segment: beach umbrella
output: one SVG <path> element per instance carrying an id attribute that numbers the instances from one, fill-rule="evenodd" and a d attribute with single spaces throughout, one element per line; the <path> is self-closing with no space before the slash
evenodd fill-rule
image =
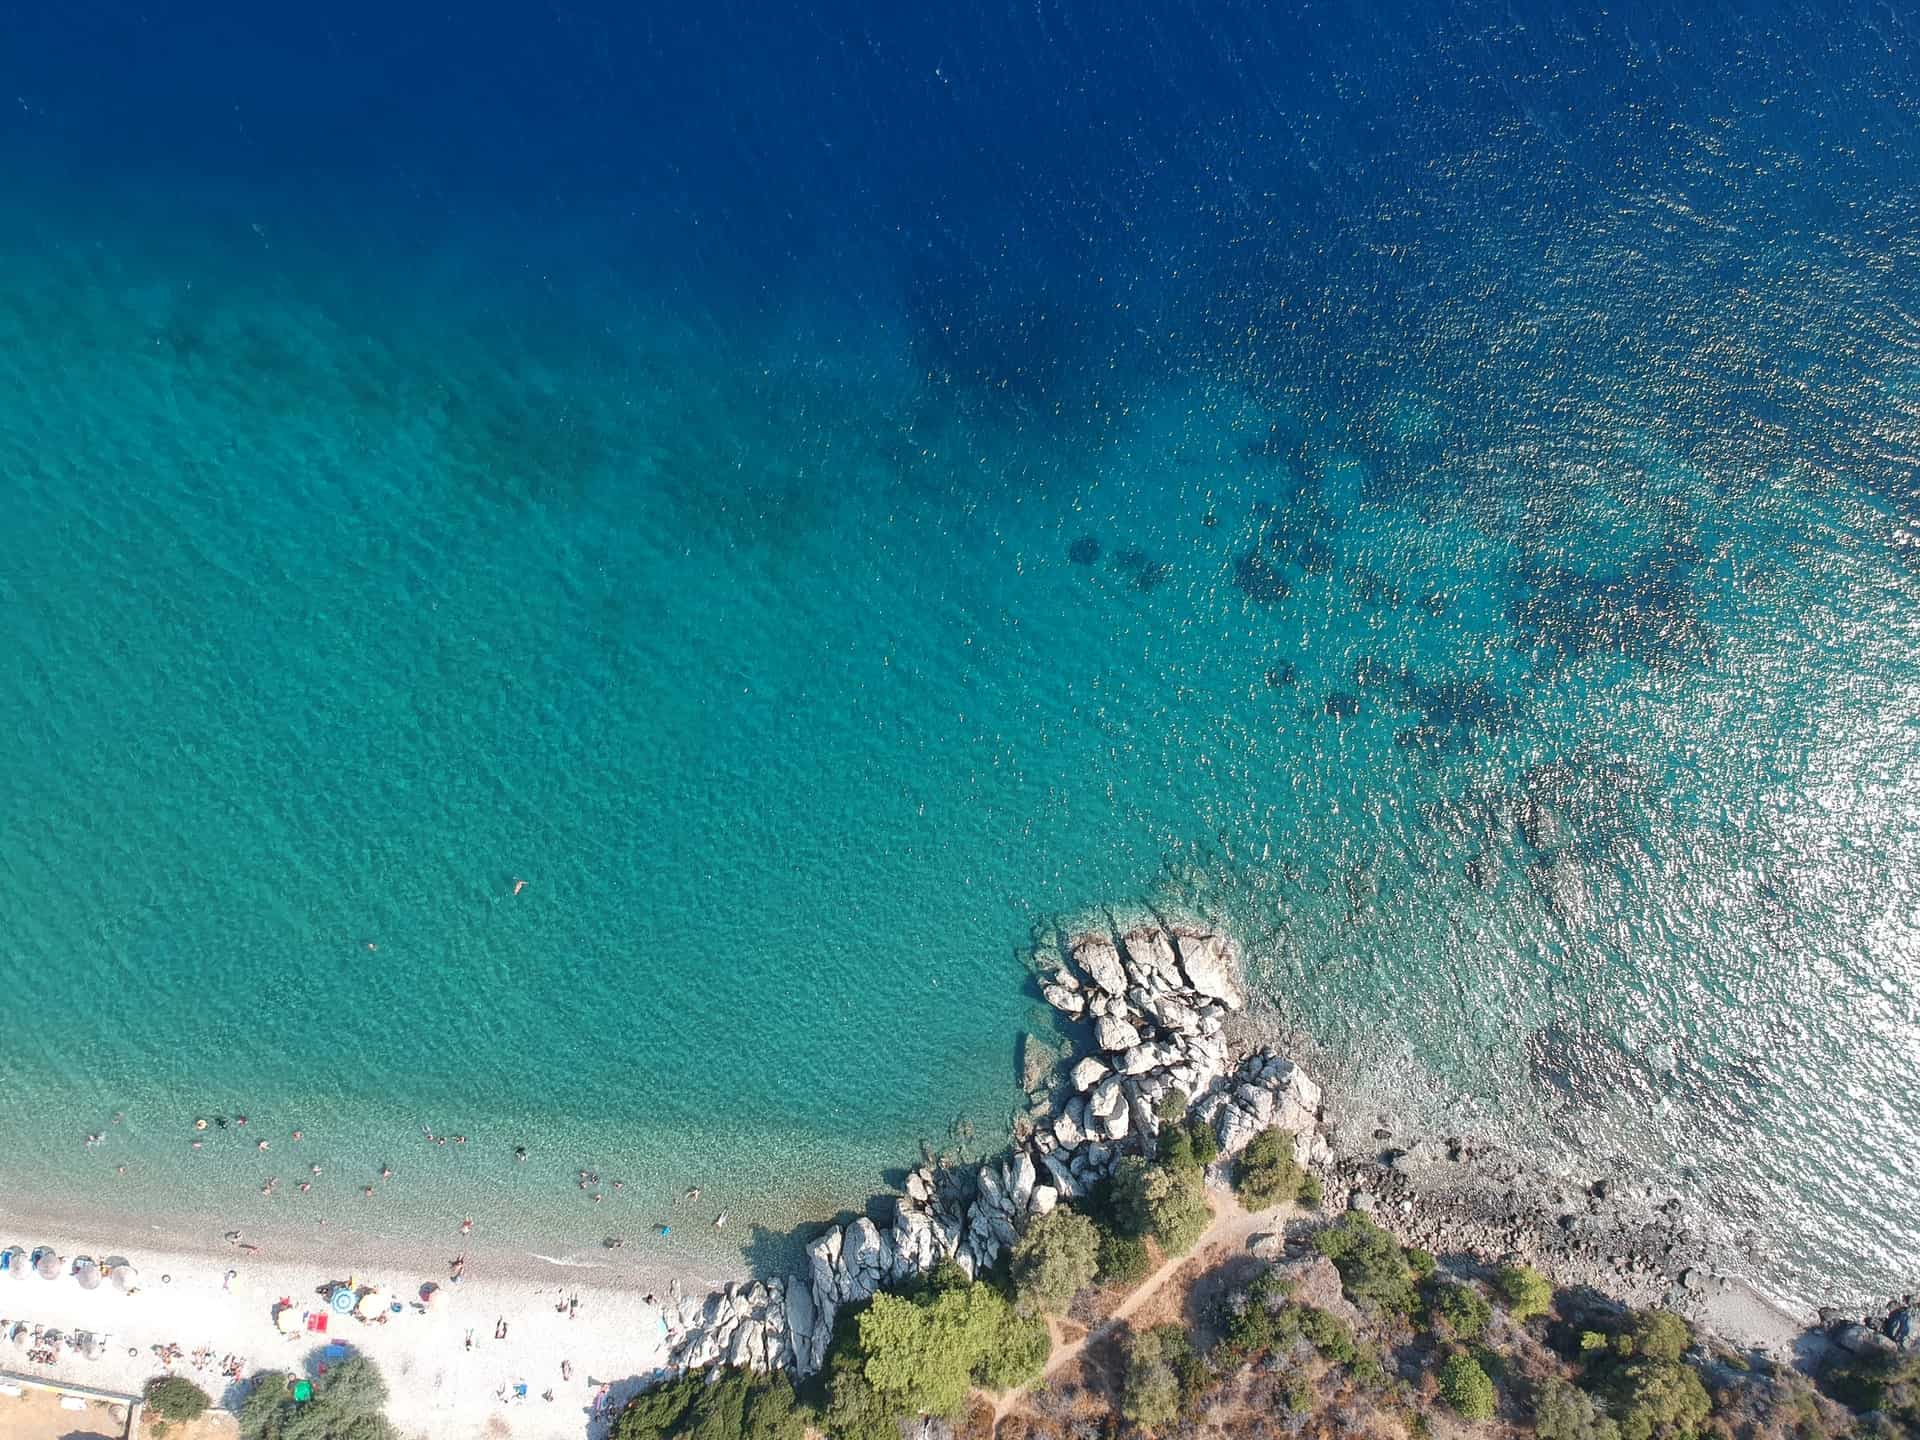
<path id="1" fill-rule="evenodd" d="M 334 1289 L 330 1297 L 329 1304 L 334 1311 L 344 1314 L 353 1312 L 355 1301 L 353 1292 L 349 1287 L 341 1286 Z"/>
<path id="2" fill-rule="evenodd" d="M 17 1279 L 24 1279 L 29 1268 L 29 1258 L 24 1248 L 16 1244 L 7 1248 L 4 1252 L 0 1252 L 0 1267 L 8 1274 Z"/>
<path id="3" fill-rule="evenodd" d="M 303 1323 L 301 1313 L 291 1304 L 279 1308 L 275 1316 L 276 1326 L 281 1333 L 290 1335 L 299 1333 Z"/>
<path id="4" fill-rule="evenodd" d="M 102 1281 L 102 1273 L 97 1263 L 91 1259 L 84 1257 L 75 1263 L 73 1273 L 80 1286 L 84 1289 L 91 1290 L 97 1289 Z"/>
<path id="5" fill-rule="evenodd" d="M 64 1268 L 64 1261 L 51 1248 L 41 1247 L 34 1254 L 34 1268 L 43 1279 L 53 1280 L 59 1278 Z"/>
<path id="6" fill-rule="evenodd" d="M 126 1294 L 133 1294 L 138 1288 L 139 1273 L 134 1266 L 124 1261 L 109 1263 L 109 1276 L 117 1289 Z"/>
<path id="7" fill-rule="evenodd" d="M 369 1290 L 359 1298 L 355 1312 L 363 1318 L 371 1318 L 380 1314 L 384 1309 L 386 1303 L 384 1295 L 377 1290 Z"/>

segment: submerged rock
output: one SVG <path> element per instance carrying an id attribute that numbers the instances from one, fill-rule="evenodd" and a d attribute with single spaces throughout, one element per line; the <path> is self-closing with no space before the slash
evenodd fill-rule
<path id="1" fill-rule="evenodd" d="M 1076 538 L 1069 546 L 1068 557 L 1072 564 L 1091 567 L 1099 559 L 1102 548 L 1097 538 L 1088 535 Z"/>

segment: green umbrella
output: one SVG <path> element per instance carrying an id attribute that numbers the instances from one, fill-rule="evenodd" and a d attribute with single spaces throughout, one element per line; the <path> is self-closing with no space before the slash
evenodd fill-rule
<path id="1" fill-rule="evenodd" d="M 296 1382 L 293 1387 L 292 1398 L 297 1403 L 303 1403 L 311 1400 L 313 1393 L 313 1388 L 310 1382 L 304 1379 Z"/>

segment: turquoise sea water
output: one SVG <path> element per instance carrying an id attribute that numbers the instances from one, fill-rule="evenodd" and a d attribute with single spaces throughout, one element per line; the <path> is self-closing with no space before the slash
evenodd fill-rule
<path id="1" fill-rule="evenodd" d="M 483 195 L 425 201 L 396 175 L 278 183 L 126 170 L 87 186 L 25 151 L 11 156 L 0 291 L 1 935 L 12 1024 L 0 1055 L 0 1197 L 428 1227 L 466 1213 L 533 1249 L 700 1220 L 672 1199 L 696 1182 L 742 1238 L 857 1203 L 926 1140 L 997 1139 L 1014 1105 L 1017 1033 L 1045 1018 L 1022 984 L 1032 938 L 1063 919 L 1160 904 L 1233 925 L 1268 1001 L 1323 1048 L 1341 1084 L 1522 1140 L 1578 1170 L 1628 1154 L 1712 1213 L 1759 1274 L 1793 1294 L 1890 1285 L 1920 1244 L 1920 1210 L 1900 1188 L 1920 1127 L 1915 565 L 1915 229 L 1891 160 L 1707 87 L 1697 110 L 1596 102 L 1581 116 L 1409 110 L 1395 161 L 1363 164 L 1304 110 L 1267 113 L 1291 147 L 1249 148 L 1249 120 L 1161 167 L 1208 182 L 1197 210 L 1153 170 L 1047 201 L 1103 219 L 1041 274 L 973 236 L 924 241 L 848 207 L 845 236 L 765 258 L 704 240 L 696 200 L 557 225 Z M 1399 82 L 1493 72 L 1477 46 L 1442 37 Z M 1863 113 L 1898 87 L 1857 64 L 1866 90 L 1829 93 Z M 238 1127 L 189 1149 L 193 1116 L 241 1114 Z"/>

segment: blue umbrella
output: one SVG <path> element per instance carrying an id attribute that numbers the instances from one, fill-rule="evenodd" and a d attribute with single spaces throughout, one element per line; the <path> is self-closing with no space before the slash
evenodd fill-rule
<path id="1" fill-rule="evenodd" d="M 330 1297 L 329 1304 L 334 1311 L 342 1313 L 350 1313 L 355 1308 L 356 1298 L 352 1291 L 346 1287 L 342 1286 L 335 1289 Z"/>

